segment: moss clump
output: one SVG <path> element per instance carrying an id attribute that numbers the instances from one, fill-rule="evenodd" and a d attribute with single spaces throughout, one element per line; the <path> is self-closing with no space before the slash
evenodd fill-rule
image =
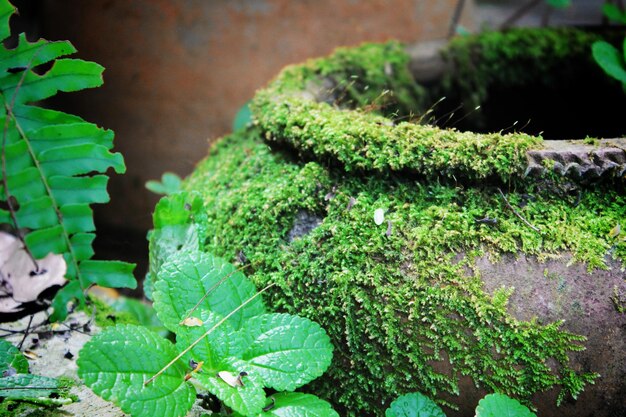
<path id="1" fill-rule="evenodd" d="M 439 399 L 458 393 L 459 377 L 468 376 L 481 387 L 528 401 L 534 393 L 560 387 L 559 401 L 576 396 L 596 377 L 591 370 L 573 369 L 567 355 L 583 349 L 584 338 L 561 329 L 561 323 L 521 322 L 506 312 L 510 288 L 488 294 L 474 269 L 477 256 L 524 253 L 543 259 L 567 252 L 590 269 L 606 267 L 607 253 L 621 259 L 626 255 L 626 242 L 608 239 L 607 234 L 626 217 L 626 198 L 605 184 L 572 197 L 564 184 L 526 184 L 522 179 L 526 150 L 541 147 L 541 138 L 521 134 L 483 135 L 396 121 L 397 114 L 410 114 L 409 106 L 428 103 L 428 94 L 414 85 L 405 66 L 409 59 L 396 43 L 337 51 L 336 55 L 287 68 L 252 101 L 255 128 L 226 137 L 215 145 L 183 186 L 203 194 L 208 218 L 204 249 L 247 266 L 247 273 L 259 286 L 274 283 L 269 304 L 278 310 L 302 314 L 320 323 L 332 338 L 337 352 L 328 374 L 313 384 L 316 393 L 333 401 L 348 416 L 379 416 L 397 395 L 415 390 Z M 541 232 L 533 231 L 509 210 L 497 189 L 484 180 L 467 189 L 452 180 L 460 176 L 474 180 L 493 178 L 505 181 L 508 201 Z M 305 235 L 294 238 L 291 232 L 303 212 L 320 224 Z M 372 217 L 377 208 L 385 209 L 386 222 L 377 227 Z M 378 107 L 377 100 L 385 89 L 393 89 L 392 100 Z M 487 218 L 498 221 L 487 223 L 476 221 Z"/>
<path id="2" fill-rule="evenodd" d="M 300 67 L 287 67 L 268 88 L 257 93 L 251 107 L 256 122 L 264 132 L 266 140 L 289 145 L 302 154 L 311 154 L 317 159 L 341 164 L 346 171 L 365 170 L 383 172 L 388 171 L 409 171 L 431 177 L 466 177 L 472 179 L 482 179 L 495 176 L 505 179 L 524 173 L 526 150 L 541 148 L 541 139 L 523 134 L 493 134 L 483 135 L 406 122 L 395 123 L 393 116 L 389 117 L 364 109 L 373 102 L 388 85 L 400 100 L 385 106 L 394 116 L 407 111 L 403 108 L 412 103 L 414 109 L 424 109 L 428 97 L 401 85 L 415 86 L 407 69 L 408 56 L 396 43 L 379 45 L 367 45 L 350 50 L 340 50 L 331 57 L 311 61 Z M 320 102 L 304 92 L 311 82 L 321 84 L 320 77 L 335 77 L 346 80 L 357 79 L 359 87 L 351 86 L 348 96 L 361 107 L 354 109 L 342 108 L 339 103 Z"/>
<path id="3" fill-rule="evenodd" d="M 475 257 L 482 254 L 521 253 L 545 257 L 567 251 L 592 268 L 606 268 L 605 257 L 610 248 L 617 257 L 626 254 L 626 243 L 607 241 L 607 234 L 626 214 L 626 199 L 606 187 L 584 192 L 577 206 L 575 201 L 531 185 L 510 191 L 508 198 L 541 233 L 535 233 L 510 212 L 494 187 L 466 188 L 417 182 L 389 174 L 364 178 L 349 176 L 315 162 L 292 161 L 288 154 L 268 148 L 257 129 L 227 137 L 212 148 L 210 155 L 185 182 L 185 188 L 203 192 L 209 219 L 205 249 L 234 261 L 244 259 L 252 279 L 260 286 L 272 282 L 279 286 L 268 303 L 279 310 L 300 313 L 320 323 L 330 334 L 337 351 L 329 373 L 312 388 L 346 409 L 345 416 L 380 415 L 391 400 L 401 392 L 420 391 L 436 397 L 444 393 L 457 393 L 457 379 L 468 374 L 480 385 L 527 401 L 533 393 L 560 386 L 562 399 L 577 395 L 594 375 L 570 368 L 567 353 L 582 349 L 582 338 L 562 330 L 559 323 L 545 324 L 517 321 L 506 312 L 507 290 L 491 295 L 484 292 L 479 275 L 467 275 Z M 288 234 L 301 210 L 324 219 L 311 233 L 289 242 Z M 392 230 L 387 237 L 388 225 L 375 226 L 372 214 L 376 208 L 384 208 Z M 475 221 L 487 217 L 499 220 L 493 227 Z M 451 368 L 443 372 L 440 367 L 449 361 Z M 349 209 L 350 196 L 357 202 Z"/>

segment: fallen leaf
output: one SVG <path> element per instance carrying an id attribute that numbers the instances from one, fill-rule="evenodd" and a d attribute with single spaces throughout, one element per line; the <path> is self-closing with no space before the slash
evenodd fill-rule
<path id="1" fill-rule="evenodd" d="M 184 320 L 183 320 L 181 324 L 188 327 L 198 327 L 203 325 L 203 321 L 196 317 L 189 317 Z"/>
<path id="2" fill-rule="evenodd" d="M 231 387 L 242 387 L 244 386 L 243 382 L 242 377 L 248 374 L 245 372 L 240 372 L 237 376 L 228 371 L 221 371 L 217 373 L 219 378 L 220 378 Z"/>

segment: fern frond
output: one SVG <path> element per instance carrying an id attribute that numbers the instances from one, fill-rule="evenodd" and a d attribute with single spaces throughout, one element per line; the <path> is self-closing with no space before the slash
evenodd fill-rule
<path id="1" fill-rule="evenodd" d="M 132 274 L 134 266 L 123 262 L 90 260 L 94 253 L 92 246 L 95 228 L 91 204 L 108 202 L 109 198 L 106 189 L 108 178 L 105 174 L 112 167 L 116 173 L 126 172 L 122 154 L 111 152 L 114 134 L 76 116 L 38 107 L 32 103 L 51 97 L 60 92 L 70 92 L 101 86 L 103 67 L 94 63 L 76 59 L 59 58 L 77 51 L 69 42 L 28 41 L 24 35 L 20 35 L 16 49 L 9 50 L 0 46 L 0 126 L 4 126 L 2 141 L 2 178 L 0 200 L 6 202 L 10 210 L 0 210 L 0 222 L 11 224 L 18 233 L 23 229 L 28 229 L 22 240 L 34 258 L 42 258 L 51 252 L 63 255 L 68 265 L 67 279 L 71 282 L 60 290 L 53 301 L 54 310 L 53 319 L 63 319 L 67 313 L 65 304 L 74 297 L 84 302 L 84 291 L 93 284 L 111 287 L 136 287 L 136 282 Z M 4 39 L 9 35 L 8 20 L 14 9 L 7 0 L 0 0 L 0 36 Z M 49 70 L 42 74 L 32 70 L 38 65 L 54 62 Z"/>

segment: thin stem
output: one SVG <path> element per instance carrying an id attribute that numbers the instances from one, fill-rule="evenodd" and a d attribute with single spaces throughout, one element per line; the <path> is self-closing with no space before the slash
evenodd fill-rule
<path id="1" fill-rule="evenodd" d="M 466 0 L 458 0 L 451 21 L 449 29 L 448 38 L 452 38 L 455 34 L 463 11 L 465 6 Z"/>
<path id="2" fill-rule="evenodd" d="M 34 315 L 31 315 L 27 326 L 22 339 L 18 345 L 17 347 L 21 350 L 24 343 L 28 335 L 29 335 L 30 327 L 34 318 Z"/>
<path id="3" fill-rule="evenodd" d="M 219 281 L 206 291 L 206 292 L 197 303 L 185 316 L 180 322 L 179 324 L 182 325 L 184 321 L 190 317 L 193 313 L 208 296 L 235 273 L 240 271 L 246 268 L 246 265 L 236 269 L 232 271 L 220 279 Z"/>
<path id="4" fill-rule="evenodd" d="M 182 357 L 192 349 L 206 337 L 214 331 L 227 320 L 249 303 L 259 296 L 268 289 L 276 284 L 270 284 L 255 294 L 240 305 L 219 321 L 189 346 L 181 352 L 164 367 L 158 372 L 144 383 L 144 386 L 146 386 L 158 377 Z"/>
<path id="5" fill-rule="evenodd" d="M 514 209 L 507 199 L 500 188 L 497 188 L 497 189 L 505 203 L 508 208 L 521 220 L 530 228 L 534 231 L 540 234 L 541 230 L 531 224 Z"/>

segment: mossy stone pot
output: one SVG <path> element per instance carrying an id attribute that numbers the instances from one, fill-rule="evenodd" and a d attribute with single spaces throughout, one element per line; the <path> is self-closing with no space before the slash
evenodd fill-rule
<path id="1" fill-rule="evenodd" d="M 335 346 L 333 363 L 327 373 L 307 389 L 332 402 L 343 416 L 380 416 L 397 396 L 418 390 L 448 407 L 449 415 L 473 416 L 478 399 L 488 392 L 503 392 L 536 408 L 539 416 L 614 416 L 626 414 L 626 285 L 624 272 L 626 203 L 622 179 L 626 165 L 623 140 L 550 141 L 498 125 L 499 133 L 483 133 L 503 102 L 489 102 L 495 97 L 517 100 L 509 89 L 544 91 L 538 102 L 551 100 L 550 90 L 565 84 L 621 100 L 622 91 L 591 62 L 590 44 L 601 36 L 570 30 L 513 31 L 458 39 L 435 53 L 435 66 L 422 65 L 423 54 L 395 43 L 336 50 L 332 56 L 286 68 L 268 87 L 258 92 L 252 103 L 253 120 L 249 128 L 219 140 L 185 183 L 186 189 L 201 192 L 209 219 L 204 248 L 243 266 L 257 285 L 276 284 L 268 293 L 268 304 L 278 310 L 303 314 L 324 326 Z M 472 109 L 480 104 L 486 111 L 466 113 L 476 131 L 460 130 L 461 121 L 442 127 L 451 113 L 435 104 L 445 96 Z"/>

